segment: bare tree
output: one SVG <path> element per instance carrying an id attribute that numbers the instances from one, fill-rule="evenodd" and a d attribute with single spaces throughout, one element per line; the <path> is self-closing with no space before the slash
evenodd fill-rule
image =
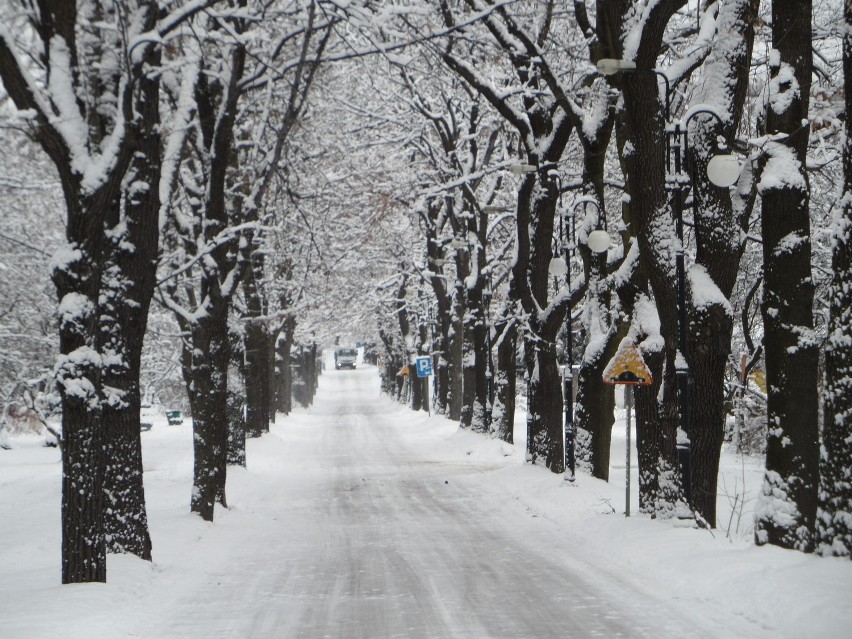
<path id="1" fill-rule="evenodd" d="M 66 201 L 66 246 L 54 261 L 53 276 L 60 304 L 60 356 L 55 369 L 63 408 L 62 583 L 106 580 L 104 515 L 108 444 L 104 407 L 134 402 L 132 358 L 122 362 L 121 371 L 108 365 L 136 348 L 121 332 L 131 326 L 115 324 L 110 334 L 103 330 L 105 315 L 120 309 L 103 307 L 101 301 L 139 275 L 121 272 L 123 257 L 115 251 L 133 252 L 131 243 L 110 244 L 122 217 L 150 215 L 155 192 L 133 194 L 121 215 L 122 190 L 131 166 L 138 185 L 157 174 L 156 157 L 134 164 L 135 153 L 143 151 L 155 89 L 142 86 L 162 40 L 204 7 L 205 2 L 175 8 L 160 15 L 157 2 L 141 2 L 118 6 L 111 4 L 64 2 L 28 6 L 18 20 L 22 29 L 14 36 L 4 27 L 0 34 L 0 76 L 15 105 L 30 114 L 29 129 L 56 166 Z M 123 496 L 136 512 L 130 513 L 138 544 L 131 550 L 145 556 L 149 551 L 140 476 L 136 471 Z M 138 428 L 132 433 L 132 416 L 109 435 L 120 438 L 116 450 L 127 452 L 135 470 L 141 473 L 141 460 L 138 456 Z M 103 376 L 119 375 L 129 382 L 113 393 Z M 112 346 L 129 349 L 113 357 Z M 31 46 L 37 46 L 37 56 L 29 56 Z M 132 223 L 150 224 L 137 217 Z M 38 65 L 35 74 L 28 64 Z"/>
<path id="2" fill-rule="evenodd" d="M 264 387 L 268 387 L 269 344 L 261 323 L 263 307 L 256 285 L 264 266 L 255 248 L 263 226 L 264 201 L 279 165 L 290 130 L 296 125 L 336 18 L 322 16 L 317 2 L 296 8 L 275 4 L 255 4 L 242 0 L 234 13 L 210 18 L 198 46 L 199 73 L 194 89 L 195 117 L 181 169 L 181 204 L 169 211 L 170 273 L 164 277 L 160 300 L 173 311 L 186 336 L 181 362 L 193 412 L 195 460 L 191 510 L 206 520 L 212 520 L 216 501 L 226 506 L 227 384 L 231 350 L 227 317 L 240 285 L 249 271 L 247 312 L 250 318 L 248 348 L 257 350 L 245 359 Z M 269 393 L 259 388 L 259 396 L 252 396 L 252 435 L 268 430 L 268 409 L 260 407 Z M 282 83 L 290 87 L 283 99 L 275 91 Z M 251 98 L 264 96 L 259 105 Z"/>

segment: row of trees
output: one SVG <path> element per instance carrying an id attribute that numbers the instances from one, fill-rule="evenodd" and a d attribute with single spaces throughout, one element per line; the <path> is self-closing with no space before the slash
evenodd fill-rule
<path id="1" fill-rule="evenodd" d="M 434 408 L 467 426 L 512 441 L 517 352 L 522 356 L 528 396 L 527 459 L 562 473 L 573 456 L 563 443 L 575 441 L 580 467 L 606 480 L 614 399 L 601 373 L 623 343 L 637 343 L 654 375 L 654 386 L 636 392 L 641 511 L 659 518 L 695 515 L 701 524 L 715 526 L 719 459 L 723 442 L 740 424 L 729 416 L 751 394 L 764 404 L 766 475 L 755 522 L 756 542 L 830 554 L 850 555 L 850 451 L 848 409 L 848 201 L 837 185 L 848 184 L 849 173 L 841 164 L 842 126 L 850 95 L 836 81 L 848 35 L 838 25 L 839 2 L 812 10 L 811 4 L 734 0 L 690 5 L 684 2 L 513 2 L 438 2 L 397 24 L 385 45 L 414 32 L 441 36 L 385 60 L 391 83 L 352 110 L 372 113 L 402 151 L 389 162 L 407 161 L 406 182 L 387 184 L 387 199 L 400 214 L 388 274 L 377 289 L 380 333 L 385 346 L 384 387 L 418 408 L 424 405 L 421 388 L 397 375 L 415 356 L 431 354 L 436 365 Z M 559 363 L 579 362 L 574 436 L 564 436 Z M 734 150 L 743 167 L 734 188 L 720 188 L 709 181 L 705 167 L 720 147 Z M 590 251 L 587 237 L 596 229 L 607 229 L 613 244 L 603 254 Z M 622 72 L 605 76 L 594 66 L 601 60 L 627 60 Z M 568 257 L 568 277 L 548 268 L 557 253 Z M 756 369 L 765 369 L 765 392 L 746 380 Z M 679 343 L 679 307 L 685 310 L 685 343 Z M 677 228 L 675 212 L 686 207 L 685 231 Z M 677 372 L 688 370 L 688 387 L 679 386 Z M 684 392 L 689 392 L 689 412 L 681 422 Z M 814 247 L 811 237 L 832 237 Z M 676 203 L 685 186 L 690 198 Z M 685 296 L 677 299 L 682 273 Z"/>
<path id="2" fill-rule="evenodd" d="M 62 582 L 105 581 L 107 550 L 152 558 L 142 478 L 140 434 L 140 376 L 143 347 L 152 301 L 171 312 L 178 328 L 180 366 L 193 416 L 195 463 L 190 510 L 212 521 L 216 502 L 224 505 L 227 459 L 245 460 L 245 438 L 266 432 L 275 411 L 288 412 L 291 399 L 291 357 L 305 282 L 299 279 L 316 249 L 304 240 L 291 241 L 286 225 L 291 223 L 287 148 L 340 17 L 320 3 L 197 0 L 167 4 L 145 0 L 127 3 L 66 1 L 3 5 L 0 33 L 0 78 L 8 99 L 9 125 L 35 140 L 54 167 L 64 203 L 65 246 L 53 252 L 51 275 L 58 298 L 58 358 L 53 372 L 62 414 Z M 228 372 L 242 371 L 248 393 L 243 436 L 228 436 Z M 309 404 L 315 388 L 316 344 L 304 359 L 297 398 Z M 22 216 L 31 230 L 39 207 L 33 204 Z"/>
<path id="3" fill-rule="evenodd" d="M 37 142 L 59 185 L 34 191 L 31 180 L 10 174 L 24 226 L 61 192 L 65 241 L 50 263 L 58 301 L 58 360 L 54 369 L 63 419 L 63 582 L 104 580 L 106 549 L 150 557 L 138 438 L 142 348 L 179 338 L 180 367 L 194 419 L 195 469 L 191 509 L 208 520 L 224 502 L 227 459 L 244 460 L 243 438 L 227 429 L 228 388 L 237 369 L 245 377 L 247 435 L 265 433 L 276 412 L 289 410 L 290 361 L 296 340 L 315 345 L 345 326 L 374 324 L 385 349 L 384 387 L 485 433 L 511 441 L 519 362 L 527 380 L 527 458 L 562 473 L 573 458 L 563 441 L 575 442 L 580 467 L 606 480 L 614 398 L 601 373 L 623 342 L 639 344 L 656 383 L 637 395 L 641 510 L 660 519 L 690 513 L 715 526 L 716 480 L 728 406 L 754 396 L 765 403 L 767 474 L 756 526 L 758 542 L 849 555 L 850 460 L 848 408 L 848 198 L 839 199 L 837 184 L 849 184 L 849 161 L 839 162 L 847 92 L 837 86 L 841 44 L 850 46 L 831 2 L 811 16 L 810 4 L 729 0 L 694 5 L 681 0 L 554 1 L 425 0 L 389 10 L 382 4 L 251 0 L 123 3 L 65 1 L 3 5 L 0 17 L 0 78 L 8 98 L 4 121 Z M 714 187 L 703 170 L 721 143 L 737 152 L 744 168 L 734 189 Z M 435 397 L 396 375 L 415 355 L 435 357 Z M 566 439 L 559 363 L 577 362 L 577 409 Z M 768 392 L 730 381 L 764 363 Z M 625 72 L 603 77 L 594 64 L 606 59 L 630 61 Z M 680 422 L 683 391 L 676 378 L 688 368 L 691 412 Z M 593 252 L 587 238 L 602 229 L 612 239 L 609 251 Z M 50 323 L 22 328 L 49 350 Z M 21 145 L 18 158 L 33 157 L 40 177 L 48 172 L 31 145 Z M 692 452 L 687 482 L 682 484 L 678 450 Z M 831 251 L 810 244 L 817 230 L 833 237 Z M 672 212 L 688 205 L 683 243 Z M 679 306 L 687 312 L 687 341 L 679 345 Z M 46 238 L 26 243 L 20 250 L 47 251 Z M 667 165 L 678 143 L 685 166 Z M 672 135 L 672 121 L 686 122 L 686 137 Z M 827 352 L 822 396 L 818 352 Z M 568 271 L 550 270 L 557 252 Z M 151 304 L 171 313 L 172 330 Z M 686 284 L 683 305 L 677 295 L 680 273 Z"/>

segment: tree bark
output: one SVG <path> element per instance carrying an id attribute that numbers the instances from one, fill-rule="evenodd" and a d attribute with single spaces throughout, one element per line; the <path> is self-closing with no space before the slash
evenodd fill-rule
<path id="1" fill-rule="evenodd" d="M 292 356 L 293 334 L 295 321 L 288 320 L 285 324 L 278 341 L 278 354 L 276 358 L 277 366 L 278 385 L 277 396 L 277 410 L 287 416 L 292 410 Z"/>
<path id="2" fill-rule="evenodd" d="M 244 345 L 245 357 L 245 390 L 247 406 L 247 413 L 245 425 L 247 438 L 256 438 L 269 431 L 270 414 L 269 381 L 268 375 L 270 354 L 268 350 L 269 342 L 266 325 L 258 319 L 266 312 L 258 282 L 262 277 L 262 257 L 253 252 L 250 258 L 251 267 L 247 269 L 243 283 L 243 288 L 246 300 L 246 315 L 248 320 L 245 325 Z"/>
<path id="3" fill-rule="evenodd" d="M 57 366 L 57 380 L 62 404 L 63 460 L 61 510 L 62 532 L 62 583 L 106 582 L 106 548 L 104 530 L 104 479 L 106 460 L 102 408 L 101 360 L 99 356 L 101 341 L 96 312 L 100 293 L 101 230 L 83 230 L 88 222 L 99 226 L 106 213 L 98 207 L 82 205 L 69 218 L 68 239 L 75 252 L 74 259 L 52 273 L 61 308 L 74 302 L 79 311 L 60 320 L 59 338 L 60 354 Z"/>
<path id="4" fill-rule="evenodd" d="M 448 418 L 453 421 L 461 421 L 463 408 L 463 389 L 464 333 L 463 316 L 464 312 L 463 287 L 457 286 L 453 300 L 452 307 L 451 326 L 449 336 L 449 353 L 448 370 L 449 380 L 448 403 Z"/>
<path id="5" fill-rule="evenodd" d="M 832 261 L 833 276 L 829 291 L 830 315 L 826 353 L 826 383 L 823 428 L 823 448 L 825 453 L 821 463 L 818 521 L 818 550 L 820 554 L 852 557 L 852 488 L 849 480 L 852 467 L 852 134 L 847 116 L 843 161 L 844 175 L 843 197 L 833 225 L 834 240 Z M 846 114 L 852 113 L 852 0 L 845 3 L 845 28 L 843 42 L 844 83 Z"/>
<path id="6" fill-rule="evenodd" d="M 125 206 L 126 220 L 120 220 L 118 207 L 111 211 L 108 234 L 111 258 L 108 269 L 115 274 L 105 283 L 100 310 L 104 346 L 118 358 L 104 368 L 103 382 L 116 396 L 105 404 L 103 417 L 107 443 L 104 488 L 106 496 L 105 530 L 109 552 L 133 554 L 150 561 L 152 544 L 148 528 L 144 489 L 140 429 L 140 412 L 141 404 L 139 380 L 143 342 L 155 283 L 158 242 L 159 184 L 158 87 L 155 81 L 142 79 L 143 101 L 137 106 L 145 121 L 141 152 L 134 158 Z M 158 66 L 158 56 L 154 57 L 151 66 Z"/>
<path id="7" fill-rule="evenodd" d="M 708 71 L 703 94 L 697 100 L 717 105 L 730 116 L 724 123 L 697 114 L 690 140 L 690 162 L 693 191 L 696 263 L 702 266 L 725 300 L 730 299 L 735 285 L 744 245 L 743 238 L 751 208 L 750 200 L 734 207 L 730 189 L 717 187 L 708 182 L 706 166 L 714 154 L 720 134 L 730 143 L 739 125 L 749 80 L 758 0 L 740 0 L 719 7 L 719 30 L 727 36 L 720 40 L 705 65 Z M 691 387 L 692 494 L 694 508 L 711 527 L 715 527 L 718 469 L 725 428 L 724 393 L 724 377 L 730 351 L 733 317 L 729 305 L 721 301 L 696 306 L 694 298 L 690 293 L 691 306 L 688 357 Z"/>
<path id="8" fill-rule="evenodd" d="M 666 137 L 663 106 L 660 102 L 657 76 L 654 72 L 668 23 L 684 3 L 678 0 L 674 2 L 658 3 L 646 16 L 632 58 L 636 65 L 636 72 L 614 76 L 612 82 L 623 89 L 625 110 L 618 126 L 623 126 L 623 162 L 630 201 L 631 229 L 638 242 L 640 253 L 640 269 L 650 285 L 660 321 L 660 333 L 663 339 L 662 392 L 656 395 L 658 406 L 653 412 L 637 396 L 637 427 L 642 415 L 655 436 L 645 441 L 659 447 L 646 458 L 655 457 L 655 478 L 647 484 L 660 487 L 654 494 L 656 516 L 663 518 L 687 512 L 678 465 L 676 450 L 679 410 L 675 381 L 678 332 L 676 282 L 676 235 L 671 206 L 665 190 L 666 162 Z M 623 29 L 636 9 L 630 0 L 611 0 L 597 4 L 597 53 L 604 57 L 624 58 Z"/>
<path id="9" fill-rule="evenodd" d="M 575 416 L 576 432 L 576 455 L 581 467 L 594 477 L 608 481 L 609 475 L 611 439 L 614 416 L 615 400 L 613 386 L 603 384 L 602 379 L 604 370 L 616 353 L 622 339 L 628 330 L 626 324 L 622 330 L 611 332 L 604 347 L 596 351 L 591 359 L 587 356 L 581 365 L 578 377 L 578 391 Z"/>
<path id="10" fill-rule="evenodd" d="M 227 465 L 234 465 L 246 467 L 247 463 L 246 448 L 246 434 L 243 397 L 239 394 L 229 390 L 227 394 L 227 412 L 226 416 L 227 426 Z"/>
<path id="11" fill-rule="evenodd" d="M 140 76 L 136 109 L 141 117 L 138 148 L 129 167 L 124 196 L 124 218 L 118 205 L 110 211 L 106 225 L 109 259 L 106 272 L 113 274 L 105 282 L 99 310 L 103 344 L 115 356 L 103 369 L 103 383 L 115 396 L 105 403 L 103 417 L 107 443 L 104 483 L 105 501 L 104 527 L 108 551 L 116 553 L 129 553 L 150 561 L 152 544 L 148 527 L 145 499 L 140 431 L 140 413 L 141 403 L 139 382 L 143 342 L 155 286 L 159 231 L 161 153 L 159 99 L 159 75 L 151 74 Z M 160 49 L 151 49 L 146 52 L 145 63 L 151 68 L 160 68 Z"/>
<path id="12" fill-rule="evenodd" d="M 194 453 L 193 484 L 191 498 L 191 512 L 198 514 L 206 521 L 213 521 L 216 501 L 226 506 L 224 489 L 227 469 L 228 410 L 227 393 L 227 374 L 230 357 L 230 346 L 227 329 L 227 305 L 220 299 L 204 321 L 198 322 L 191 327 L 191 343 L 186 341 L 182 358 L 187 388 L 193 415 L 193 445 Z"/>
<path id="13" fill-rule="evenodd" d="M 449 334 L 449 316 L 440 312 L 440 302 L 438 315 L 439 321 L 439 334 L 435 344 L 436 353 L 433 357 L 433 365 L 435 372 L 434 411 L 439 414 L 447 414 L 448 408 L 449 384 L 450 376 L 448 354 Z"/>
<path id="14" fill-rule="evenodd" d="M 511 293 L 529 316 L 528 322 L 529 330 L 524 336 L 525 360 L 529 382 L 527 421 L 527 459 L 534 464 L 541 459 L 553 473 L 562 473 L 564 469 L 564 449 L 561 377 L 556 356 L 555 341 L 566 309 L 554 308 L 543 323 L 538 314 L 538 308 L 547 308 L 549 268 L 551 258 L 556 198 L 556 181 L 535 172 L 527 175 L 518 193 L 517 258 L 512 270 Z"/>
<path id="15" fill-rule="evenodd" d="M 642 353 L 654 381 L 652 385 L 634 388 L 634 408 L 636 416 L 637 452 L 639 491 L 639 512 L 657 517 L 659 505 L 663 506 L 662 514 L 666 513 L 668 507 L 664 499 L 660 499 L 661 488 L 660 483 L 660 458 L 671 459 L 675 457 L 674 442 L 667 441 L 658 427 L 658 406 L 657 397 L 662 384 L 662 375 L 665 357 L 663 351 Z"/>
<path id="16" fill-rule="evenodd" d="M 473 330 L 475 320 L 469 305 L 463 321 L 462 356 L 462 406 L 460 418 L 460 425 L 464 428 L 470 428 L 473 421 L 474 404 L 476 399 L 476 375 Z"/>
<path id="17" fill-rule="evenodd" d="M 675 234 L 673 219 L 664 188 L 665 157 L 661 142 L 665 137 L 655 74 L 639 73 L 624 77 L 625 117 L 628 138 L 633 149 L 625 158 L 628 175 L 633 226 L 640 250 L 640 268 L 647 274 L 660 320 L 660 331 L 665 344 L 665 364 L 663 368 L 663 390 L 656 414 L 656 436 L 653 441 L 660 445 L 656 453 L 657 479 L 654 483 L 660 487 L 655 496 L 656 516 L 665 518 L 686 512 L 676 448 L 679 410 L 675 379 L 678 328 L 674 254 L 670 247 Z"/>
<path id="18" fill-rule="evenodd" d="M 755 513 L 755 537 L 758 544 L 771 544 L 808 552 L 813 550 L 817 503 L 819 446 L 817 381 L 819 350 L 815 336 L 812 310 L 814 287 L 811 271 L 811 256 L 808 179 L 805 167 L 810 128 L 800 126 L 807 119 L 812 69 L 811 26 L 811 1 L 804 0 L 794 4 L 776 0 L 772 4 L 774 54 L 771 58 L 766 130 L 769 135 L 783 134 L 785 140 L 768 142 L 759 188 L 762 195 L 762 228 L 764 263 L 764 288 L 763 305 L 765 361 L 766 365 L 768 429 L 765 478 Z"/>
<path id="19" fill-rule="evenodd" d="M 554 343 L 546 344 L 530 336 L 525 341 L 525 348 L 527 369 L 530 381 L 527 420 L 527 457 L 530 462 L 535 463 L 540 460 L 554 473 L 564 472 L 564 455 L 561 380 Z"/>
<path id="20" fill-rule="evenodd" d="M 517 349 L 517 325 L 513 317 L 500 322 L 495 327 L 499 332 L 496 342 L 497 356 L 494 386 L 494 402 L 491 418 L 491 432 L 497 437 L 510 444 L 515 443 L 513 438 L 516 394 L 517 367 L 516 363 Z"/>

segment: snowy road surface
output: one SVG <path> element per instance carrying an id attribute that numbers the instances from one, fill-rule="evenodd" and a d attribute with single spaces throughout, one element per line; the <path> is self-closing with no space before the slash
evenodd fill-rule
<path id="1" fill-rule="evenodd" d="M 703 636 L 692 620 L 680 615 L 637 583 L 623 582 L 614 566 L 594 566 L 586 561 L 584 547 L 572 544 L 552 522 L 529 513 L 503 495 L 482 493 L 475 488 L 493 467 L 472 462 L 452 464 L 430 459 L 418 451 L 417 436 L 380 409 L 387 406 L 377 401 L 374 371 L 328 372 L 323 389 L 300 438 L 292 440 L 273 484 L 263 495 L 245 496 L 238 508 L 251 508 L 268 517 L 268 523 L 250 530 L 244 546 L 209 569 L 219 578 L 207 581 L 162 613 L 150 636 L 211 637 L 375 638 L 600 637 L 676 637 Z"/>
<path id="2" fill-rule="evenodd" d="M 414 412 L 379 394 L 375 368 L 324 373 L 314 406 L 281 419 L 268 434 L 248 442 L 248 467 L 228 470 L 228 509 L 218 508 L 212 525 L 189 513 L 192 466 L 192 431 L 188 424 L 171 428 L 164 420 L 142 435 L 146 493 L 154 559 L 151 563 L 120 554 L 108 557 L 108 584 L 59 586 L 59 453 L 36 442 L 19 442 L 0 457 L 0 639 L 202 639 L 579 638 L 592 637 L 718 638 L 847 637 L 852 626 L 852 570 L 847 559 L 827 560 L 775 548 L 755 548 L 751 542 L 750 514 L 719 519 L 738 524 L 736 535 L 682 528 L 640 517 L 623 517 L 624 472 L 613 465 L 609 484 L 581 473 L 574 488 L 546 470 L 523 462 L 523 415 L 518 416 L 515 447 L 463 430 L 444 418 Z M 730 495 L 752 495 L 761 485 L 759 461 L 724 458 Z M 623 442 L 615 429 L 612 463 L 623 463 Z"/>

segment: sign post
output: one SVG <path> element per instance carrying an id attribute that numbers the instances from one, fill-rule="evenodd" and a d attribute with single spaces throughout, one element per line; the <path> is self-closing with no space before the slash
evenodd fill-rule
<path id="1" fill-rule="evenodd" d="M 632 444 L 631 427 L 631 416 L 633 405 L 633 385 L 649 385 L 654 382 L 650 370 L 644 360 L 640 351 L 635 344 L 629 343 L 623 344 L 603 372 L 603 383 L 618 385 L 624 385 L 626 413 L 626 498 L 625 516 L 630 517 L 631 459 L 631 448 Z"/>
<path id="2" fill-rule="evenodd" d="M 417 373 L 418 377 L 428 377 L 432 375 L 432 362 L 431 358 L 427 356 L 428 357 L 416 357 L 416 365 Z"/>
<path id="3" fill-rule="evenodd" d="M 631 415 L 633 404 L 633 392 L 631 384 L 624 387 L 625 396 L 626 416 L 626 498 L 625 516 L 630 517 L 630 508 L 631 476 L 630 472 L 631 462 Z"/>
<path id="4" fill-rule="evenodd" d="M 429 377 L 432 376 L 432 358 L 428 356 L 423 357 L 417 357 L 415 361 L 417 373 L 418 377 L 423 379 L 425 388 L 424 395 L 428 412 L 431 417 L 431 411 L 429 401 Z"/>

